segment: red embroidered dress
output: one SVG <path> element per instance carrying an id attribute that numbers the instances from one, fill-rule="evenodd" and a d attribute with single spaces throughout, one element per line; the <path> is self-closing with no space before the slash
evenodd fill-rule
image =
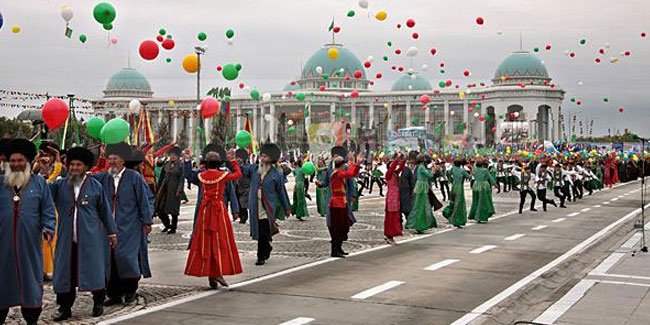
<path id="1" fill-rule="evenodd" d="M 232 161 L 233 173 L 215 170 L 204 171 L 198 175 L 203 191 L 203 195 L 192 237 L 192 242 L 184 274 L 191 276 L 216 278 L 215 277 L 242 273 L 242 268 L 228 212 L 223 200 L 223 195 L 227 182 L 241 178 L 242 174 L 236 162 Z"/>
<path id="2" fill-rule="evenodd" d="M 402 228 L 400 214 L 400 203 L 399 180 L 400 174 L 405 165 L 405 160 L 400 161 L 396 159 L 391 164 L 386 174 L 387 186 L 387 190 L 385 208 L 384 235 L 390 238 L 402 235 Z"/>

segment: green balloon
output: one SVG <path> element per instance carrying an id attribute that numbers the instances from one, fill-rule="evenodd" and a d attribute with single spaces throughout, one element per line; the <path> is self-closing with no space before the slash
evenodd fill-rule
<path id="1" fill-rule="evenodd" d="M 288 129 L 288 133 L 292 133 L 291 134 L 295 133 L 295 127 L 291 126 L 293 127 L 291 127 Z"/>
<path id="2" fill-rule="evenodd" d="M 252 139 L 251 135 L 248 131 L 244 130 L 240 130 L 236 135 L 235 140 L 237 147 L 244 149 L 248 148 L 248 147 L 251 143 Z"/>
<path id="3" fill-rule="evenodd" d="M 116 13 L 115 8 L 111 4 L 104 2 L 98 4 L 94 7 L 93 14 L 95 20 L 99 23 L 103 25 L 112 23 L 116 17 Z"/>
<path id="4" fill-rule="evenodd" d="M 305 162 L 302 166 L 302 170 L 305 175 L 312 175 L 314 174 L 316 169 L 315 168 L 314 164 L 310 161 L 309 162 Z"/>
<path id="5" fill-rule="evenodd" d="M 171 63 L 172 59 L 170 58 L 166 58 L 166 62 L 169 63 Z"/>
<path id="6" fill-rule="evenodd" d="M 300 101 L 304 101 L 305 99 L 305 94 L 303 93 L 298 93 L 296 97 L 296 99 Z"/>
<path id="7" fill-rule="evenodd" d="M 159 31 L 159 34 L 163 36 L 166 35 L 167 31 L 166 33 L 166 30 L 161 28 Z"/>
<path id="8" fill-rule="evenodd" d="M 255 100 L 259 100 L 260 98 L 260 94 L 258 90 L 254 89 L 250 92 L 250 94 L 251 98 Z"/>
<path id="9" fill-rule="evenodd" d="M 226 37 L 229 39 L 231 39 L 235 34 L 234 30 L 230 29 L 229 28 L 226 32 Z"/>
<path id="10" fill-rule="evenodd" d="M 608 98 L 604 98 L 604 102 L 609 102 L 609 99 Z"/>
<path id="11" fill-rule="evenodd" d="M 580 45 L 585 45 L 587 42 L 587 40 L 585 39 L 581 39 L 580 41 Z"/>
<path id="12" fill-rule="evenodd" d="M 329 77 L 330 76 L 326 73 L 323 73 L 322 75 L 322 79 L 327 80 Z"/>
<path id="13" fill-rule="evenodd" d="M 390 41 L 388 41 L 387 44 L 390 48 L 392 46 L 392 42 Z"/>
<path id="14" fill-rule="evenodd" d="M 172 39 L 172 35 L 170 34 L 168 34 L 167 37 L 168 39 Z"/>
<path id="15" fill-rule="evenodd" d="M 236 70 L 239 71 L 242 69 L 242 65 L 238 63 L 235 65 Z"/>
<path id="16" fill-rule="evenodd" d="M 239 71 L 238 70 L 233 64 L 229 64 L 225 66 L 224 66 L 222 70 L 222 74 L 225 79 L 230 81 L 235 80 L 238 76 Z"/>
<path id="17" fill-rule="evenodd" d="M 127 137 L 129 135 L 130 129 L 128 122 L 120 118 L 114 118 L 106 123 L 102 128 L 100 132 L 101 138 L 104 143 L 109 144 L 113 144 L 123 142 Z"/>
<path id="18" fill-rule="evenodd" d="M 571 102 L 575 102 L 577 100 L 575 98 L 571 98 L 570 100 Z"/>
<path id="19" fill-rule="evenodd" d="M 349 10 L 347 14 L 348 17 L 354 17 L 355 15 L 355 11 L 353 10 Z"/>
<path id="20" fill-rule="evenodd" d="M 87 36 L 85 34 L 81 34 L 79 37 L 79 40 L 83 43 L 85 43 L 87 40 Z"/>
<path id="21" fill-rule="evenodd" d="M 440 73 L 443 74 L 445 73 L 445 70 L 444 69 L 440 69 Z"/>
<path id="22" fill-rule="evenodd" d="M 200 32 L 197 36 L 197 38 L 201 41 L 205 41 L 207 38 L 207 34 L 203 32 Z"/>
<path id="23" fill-rule="evenodd" d="M 113 25 L 110 23 L 106 24 L 105 25 L 104 23 L 103 28 L 108 31 L 113 29 Z"/>
<path id="24" fill-rule="evenodd" d="M 389 59 L 388 56 L 384 55 L 386 56 L 383 56 L 383 60 L 386 61 L 390 60 Z"/>
<path id="25" fill-rule="evenodd" d="M 101 131 L 104 125 L 105 125 L 105 121 L 101 118 L 97 117 L 93 117 L 86 123 L 87 133 L 93 138 L 97 140 L 101 140 Z"/>
<path id="26" fill-rule="evenodd" d="M 230 103 L 231 99 L 230 96 L 225 96 L 224 100 L 226 103 Z"/>
<path id="27" fill-rule="evenodd" d="M 539 52 L 539 47 L 534 47 L 533 51 L 534 49 L 534 52 Z"/>
<path id="28" fill-rule="evenodd" d="M 445 88 L 446 84 L 444 81 L 440 81 L 439 83 L 439 87 L 441 88 Z"/>

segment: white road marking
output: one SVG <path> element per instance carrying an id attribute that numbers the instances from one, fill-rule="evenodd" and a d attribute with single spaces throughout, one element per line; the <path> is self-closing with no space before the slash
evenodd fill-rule
<path id="1" fill-rule="evenodd" d="M 615 201 L 619 200 L 619 198 L 612 198 L 611 201 Z"/>
<path id="2" fill-rule="evenodd" d="M 582 212 L 586 212 L 591 210 L 591 208 L 584 208 L 580 211 Z"/>
<path id="3" fill-rule="evenodd" d="M 608 205 L 611 203 L 609 201 L 605 201 L 604 203 L 603 201 L 603 204 Z"/>
<path id="4" fill-rule="evenodd" d="M 576 216 L 580 214 L 580 212 L 575 212 L 571 213 L 566 216 L 571 217 L 572 217 Z"/>
<path id="5" fill-rule="evenodd" d="M 521 238 L 525 236 L 525 234 L 517 234 L 504 238 L 504 240 L 509 241 L 513 241 Z"/>
<path id="6" fill-rule="evenodd" d="M 450 325 L 466 325 L 473 321 L 501 302 L 545 273 L 561 264 L 574 255 L 585 250 L 592 245 L 598 240 L 606 235 L 615 228 L 628 220 L 637 214 L 640 213 L 641 209 L 637 209 L 610 224 L 557 258 L 517 282 L 475 308 L 471 311 L 455 321 Z M 650 207 L 649 203 L 645 208 Z"/>
<path id="7" fill-rule="evenodd" d="M 553 324 L 576 303 L 577 303 L 596 282 L 595 280 L 582 280 L 568 292 L 559 300 L 547 309 L 544 313 L 534 320 L 535 323 Z"/>
<path id="8" fill-rule="evenodd" d="M 455 259 L 449 259 L 436 263 L 433 264 L 424 268 L 424 270 L 430 271 L 434 271 L 450 265 L 460 261 L 461 260 Z"/>
<path id="9" fill-rule="evenodd" d="M 544 229 L 548 227 L 547 225 L 541 225 L 531 228 L 531 230 L 535 230 L 535 231 Z"/>
<path id="10" fill-rule="evenodd" d="M 610 284 L 629 285 L 635 286 L 650 287 L 650 284 L 644 283 L 638 283 L 623 281 L 617 281 L 601 280 L 597 280 L 597 282 L 601 283 Z"/>
<path id="11" fill-rule="evenodd" d="M 495 245 L 486 245 L 484 246 L 470 251 L 470 254 L 480 254 L 490 250 L 499 247 Z"/>
<path id="12" fill-rule="evenodd" d="M 555 223 L 561 222 L 567 219 L 565 218 L 559 218 L 551 221 Z"/>
<path id="13" fill-rule="evenodd" d="M 592 207 L 596 208 L 600 208 L 603 206 L 599 205 L 596 205 Z"/>
<path id="14" fill-rule="evenodd" d="M 632 237 L 625 242 L 620 248 L 626 250 L 626 252 L 614 252 L 589 273 L 591 275 L 606 275 L 609 270 L 623 257 L 638 243 L 642 236 L 640 233 L 635 233 Z"/>
<path id="15" fill-rule="evenodd" d="M 362 300 L 378 294 L 391 289 L 400 285 L 401 285 L 405 283 L 402 281 L 390 281 L 383 284 L 369 289 L 359 293 L 351 297 L 353 299 L 358 299 Z"/>
<path id="16" fill-rule="evenodd" d="M 621 274 L 591 274 L 590 272 L 590 275 L 603 276 L 608 277 L 621 278 L 634 279 L 641 280 L 650 281 L 650 277 L 640 276 L 629 275 Z"/>
<path id="17" fill-rule="evenodd" d="M 278 324 L 281 325 L 302 325 L 310 323 L 316 319 L 313 318 L 303 317 L 299 317 L 292 320 Z"/>

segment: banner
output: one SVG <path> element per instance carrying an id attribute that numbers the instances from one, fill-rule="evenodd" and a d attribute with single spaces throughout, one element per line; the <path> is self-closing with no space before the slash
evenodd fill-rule
<path id="1" fill-rule="evenodd" d="M 527 141 L 530 135 L 530 126 L 529 122 L 521 122 L 504 122 L 500 124 L 501 137 L 500 141 L 503 143 L 522 142 Z"/>
<path id="2" fill-rule="evenodd" d="M 433 148 L 434 139 L 432 134 L 427 132 L 424 127 L 413 127 L 396 130 L 398 131 L 387 130 L 388 147 L 391 149 L 405 148 L 414 149 L 420 148 L 421 151 L 429 148 Z"/>

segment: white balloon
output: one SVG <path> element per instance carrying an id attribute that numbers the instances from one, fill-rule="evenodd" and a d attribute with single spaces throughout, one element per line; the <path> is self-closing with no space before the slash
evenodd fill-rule
<path id="1" fill-rule="evenodd" d="M 367 61 L 372 62 L 370 63 L 374 62 L 374 58 L 371 54 L 371 56 L 368 56 Z"/>
<path id="2" fill-rule="evenodd" d="M 413 89 L 413 86 L 412 85 L 408 85 L 408 89 L 411 90 Z"/>
<path id="3" fill-rule="evenodd" d="M 417 47 L 410 47 L 407 51 L 406 53 L 407 57 L 413 57 L 417 56 L 418 52 L 418 51 Z"/>
<path id="4" fill-rule="evenodd" d="M 246 86 L 242 89 L 246 91 L 250 90 L 250 86 Z"/>
<path id="5" fill-rule="evenodd" d="M 283 94 L 281 97 L 282 100 L 285 100 L 287 98 L 286 95 Z"/>
<path id="6" fill-rule="evenodd" d="M 408 68 L 410 69 L 406 72 L 409 74 L 413 75 L 415 72 L 416 71 L 412 68 Z"/>
<path id="7" fill-rule="evenodd" d="M 264 118 L 266 121 L 270 121 L 272 120 L 272 116 L 269 114 L 265 114 Z"/>
<path id="8" fill-rule="evenodd" d="M 290 126 L 294 124 L 294 121 L 292 120 L 288 120 L 287 124 Z"/>
<path id="9" fill-rule="evenodd" d="M 469 95 L 470 94 L 472 93 L 472 89 L 470 88 L 469 88 L 464 92 Z"/>
<path id="10" fill-rule="evenodd" d="M 567 50 L 566 50 L 562 53 L 566 56 L 570 55 L 569 54 L 569 51 Z"/>
<path id="11" fill-rule="evenodd" d="M 579 86 L 582 86 L 583 84 L 582 80 L 581 82 L 580 80 L 578 83 Z"/>
<path id="12" fill-rule="evenodd" d="M 262 101 L 264 102 L 268 102 L 270 101 L 272 97 L 270 93 L 264 93 L 262 96 Z"/>
<path id="13" fill-rule="evenodd" d="M 455 111 L 450 111 L 450 115 L 453 116 L 455 115 Z"/>
<path id="14" fill-rule="evenodd" d="M 73 18 L 74 14 L 72 10 L 69 6 L 63 6 L 61 9 L 61 15 L 63 19 L 67 22 L 68 22 Z"/>
<path id="15" fill-rule="evenodd" d="M 128 106 L 130 111 L 133 113 L 138 113 L 141 107 L 141 102 L 136 99 L 134 99 L 130 101 Z"/>
<path id="16" fill-rule="evenodd" d="M 345 69 L 344 68 L 340 68 L 339 70 L 340 74 L 344 74 L 345 73 Z"/>
<path id="17" fill-rule="evenodd" d="M 413 80 L 417 79 L 416 78 L 416 75 L 414 74 L 410 74 L 410 78 Z"/>
<path id="18" fill-rule="evenodd" d="M 321 66 L 317 66 L 315 69 L 315 70 L 318 75 L 322 75 L 323 73 L 323 68 Z"/>
<path id="19" fill-rule="evenodd" d="M 424 71 L 426 71 L 430 68 L 429 67 L 427 64 L 423 64 L 421 68 L 423 72 Z"/>
<path id="20" fill-rule="evenodd" d="M 369 5 L 369 1 L 367 0 L 359 0 L 359 6 L 364 9 L 367 9 Z"/>
<path id="21" fill-rule="evenodd" d="M 196 106 L 195 109 L 196 111 L 200 111 L 201 109 L 201 105 L 200 104 Z"/>
<path id="22" fill-rule="evenodd" d="M 477 112 L 476 112 L 472 115 L 476 118 L 480 117 L 479 116 L 479 113 Z"/>

